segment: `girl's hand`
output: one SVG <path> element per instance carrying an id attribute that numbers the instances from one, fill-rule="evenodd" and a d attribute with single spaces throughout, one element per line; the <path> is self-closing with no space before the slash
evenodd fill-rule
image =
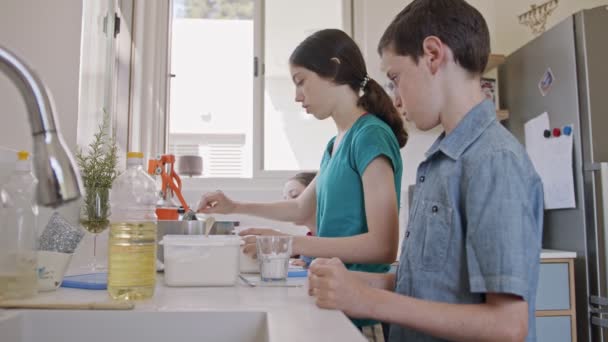
<path id="1" fill-rule="evenodd" d="M 207 193 L 202 196 L 197 206 L 197 212 L 201 213 L 212 214 L 218 213 L 219 214 L 230 214 L 234 212 L 236 208 L 236 203 L 226 196 L 222 191 L 218 190 L 218 191 Z"/>
<path id="2" fill-rule="evenodd" d="M 288 235 L 277 230 L 266 228 L 249 228 L 240 232 L 238 236 L 243 236 L 244 245 L 243 245 L 242 249 L 244 253 L 251 256 L 255 258 L 256 256 L 256 236 L 284 236 Z"/>

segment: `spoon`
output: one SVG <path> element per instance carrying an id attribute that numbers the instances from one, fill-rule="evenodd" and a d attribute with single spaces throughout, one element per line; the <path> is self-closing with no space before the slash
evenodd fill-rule
<path id="1" fill-rule="evenodd" d="M 215 218 L 212 216 L 208 216 L 205 221 L 205 237 L 209 237 L 208 236 L 215 222 Z"/>

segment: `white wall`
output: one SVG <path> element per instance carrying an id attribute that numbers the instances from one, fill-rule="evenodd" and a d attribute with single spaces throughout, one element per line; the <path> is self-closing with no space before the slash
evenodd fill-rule
<path id="1" fill-rule="evenodd" d="M 39 75 L 49 89 L 53 97 L 57 114 L 56 119 L 62 131 L 65 141 L 71 148 L 75 148 L 78 107 L 81 24 L 82 4 L 81 0 L 60 0 L 48 1 L 26 0 L 2 0 L 0 7 L 0 44 L 22 57 Z M 0 146 L 6 146 L 11 148 L 31 150 L 31 136 L 24 103 L 15 87 L 4 74 L 0 74 L 0 112 L 4 123 L 0 127 Z"/>

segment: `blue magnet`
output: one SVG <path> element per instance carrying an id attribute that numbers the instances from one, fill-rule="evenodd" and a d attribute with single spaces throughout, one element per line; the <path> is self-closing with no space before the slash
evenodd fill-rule
<path id="1" fill-rule="evenodd" d="M 572 127 L 570 126 L 565 126 L 562 131 L 563 131 L 563 134 L 569 136 L 572 134 Z"/>

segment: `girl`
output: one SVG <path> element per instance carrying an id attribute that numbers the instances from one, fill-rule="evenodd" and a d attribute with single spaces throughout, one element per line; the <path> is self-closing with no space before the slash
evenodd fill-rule
<path id="1" fill-rule="evenodd" d="M 356 43 L 344 32 L 334 29 L 325 29 L 317 32 L 307 38 L 295 49 L 290 58 L 290 72 L 296 88 L 295 98 L 309 114 L 320 120 L 332 119 L 337 127 L 337 135 L 329 141 L 323 155 L 318 175 L 297 198 L 273 203 L 250 203 L 234 201 L 220 191 L 204 194 L 199 202 L 198 211 L 209 214 L 217 213 L 224 214 L 236 213 L 252 215 L 280 221 L 303 222 L 316 214 L 316 228 L 312 236 L 296 236 L 293 240 L 293 253 L 308 256 L 341 259 L 349 270 L 382 273 L 387 272 L 396 258 L 398 243 L 398 216 L 402 171 L 400 148 L 406 144 L 407 137 L 401 116 L 381 86 L 368 76 L 363 57 Z M 241 235 L 279 235 L 277 231 L 266 229 L 244 230 Z M 363 331 L 378 328 L 376 322 L 367 320 L 352 320 Z M 255 254 L 255 236 L 245 238 L 244 253 Z"/>
<path id="2" fill-rule="evenodd" d="M 300 222 L 316 214 L 317 229 L 312 236 L 293 237 L 293 253 L 315 257 L 338 257 L 352 270 L 371 272 L 387 272 L 396 258 L 398 242 L 398 212 L 402 171 L 402 162 L 399 149 L 405 145 L 407 138 L 402 118 L 381 86 L 368 76 L 363 57 L 356 43 L 344 32 L 334 29 L 325 29 L 317 32 L 307 38 L 295 49 L 290 58 L 290 72 L 296 88 L 295 98 L 309 114 L 320 120 L 331 119 L 336 125 L 337 135 L 329 141 L 324 152 L 318 175 L 297 199 L 270 203 L 248 203 L 234 201 L 220 191 L 204 194 L 199 203 L 198 212 L 227 214 L 236 213 L 258 216 L 281 221 Z M 241 235 L 278 235 L 275 230 L 259 230 L 253 231 L 243 231 Z M 255 236 L 246 240 L 245 253 L 255 254 Z"/>
<path id="3" fill-rule="evenodd" d="M 290 58 L 290 72 L 296 88 L 295 98 L 309 114 L 320 120 L 331 119 L 337 126 L 337 135 L 329 141 L 324 152 L 318 175 L 297 199 L 270 203 L 250 203 L 234 201 L 220 191 L 204 194 L 199 203 L 198 212 L 210 214 L 216 213 L 225 214 L 236 213 L 252 215 L 281 221 L 300 222 L 316 214 L 317 230 L 312 237 L 297 236 L 293 241 L 293 253 L 315 257 L 338 257 L 352 270 L 372 272 L 387 272 L 396 258 L 398 242 L 398 210 L 402 171 L 402 162 L 399 149 L 405 145 L 407 138 L 402 118 L 381 86 L 368 76 L 363 57 L 356 43 L 344 32 L 334 29 L 325 29 L 317 32 L 307 38 L 295 49 Z M 259 230 L 253 231 L 242 231 L 242 235 L 260 234 L 277 235 L 275 230 Z M 250 238 L 244 248 L 246 253 L 255 254 L 255 241 Z"/>

